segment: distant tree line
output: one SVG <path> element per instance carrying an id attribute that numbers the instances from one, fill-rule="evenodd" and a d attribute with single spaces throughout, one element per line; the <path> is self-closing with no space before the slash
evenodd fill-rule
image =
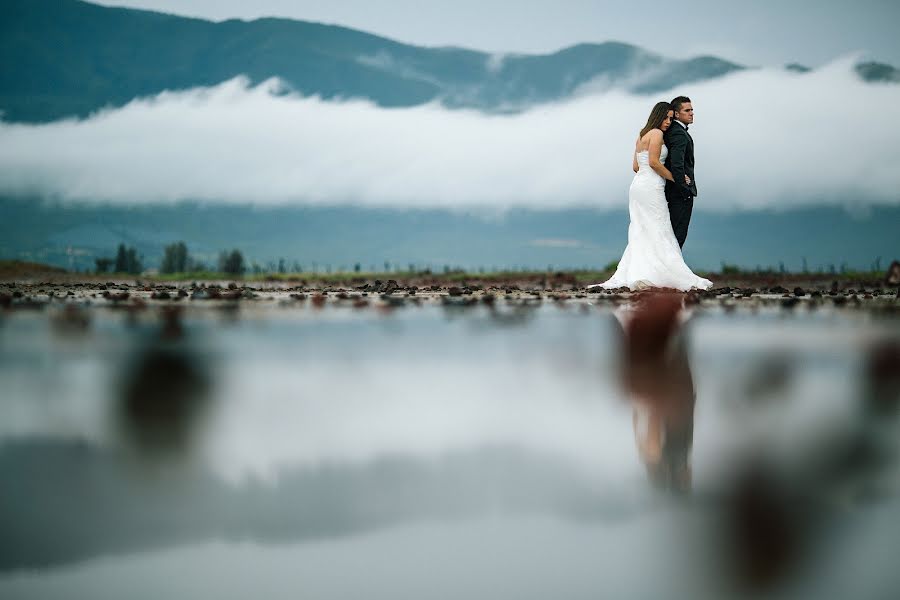
<path id="1" fill-rule="evenodd" d="M 237 249 L 229 251 L 222 251 L 219 256 L 218 265 L 219 272 L 232 275 L 242 275 L 245 271 L 244 259 L 242 253 Z"/>
<path id="2" fill-rule="evenodd" d="M 189 258 L 185 242 L 178 242 L 174 244 L 168 245 L 164 248 L 164 256 L 160 268 L 160 272 L 168 274 L 187 272 L 189 265 Z"/>
<path id="3" fill-rule="evenodd" d="M 235 276 L 240 276 L 248 272 L 255 274 L 274 273 L 285 274 L 290 272 L 303 273 L 305 267 L 295 260 L 289 265 L 284 257 L 261 265 L 256 262 L 248 263 L 239 249 L 221 251 L 218 256 L 217 269 L 219 273 Z M 207 264 L 192 258 L 184 241 L 180 241 L 164 246 L 159 273 L 170 274 L 211 271 Z M 136 248 L 119 244 L 115 258 L 103 257 L 95 258 L 96 273 L 118 273 L 139 274 L 143 271 L 142 257 L 138 255 Z M 320 265 L 314 261 L 310 265 L 313 273 L 318 273 L 321 267 L 327 273 L 333 273 L 333 264 Z M 383 264 L 385 272 L 400 270 L 400 265 L 385 260 Z M 444 265 L 444 273 L 463 272 L 463 268 Z M 361 273 L 363 269 L 362 263 L 356 262 L 350 268 L 356 273 Z M 417 266 L 411 262 L 408 266 L 409 272 L 416 272 Z M 419 267 L 418 271 L 430 273 L 431 267 Z M 337 272 L 347 272 L 347 267 L 338 265 Z M 376 265 L 369 265 L 369 272 L 376 272 Z"/>
<path id="4" fill-rule="evenodd" d="M 119 244 L 115 259 L 108 258 L 104 257 L 95 259 L 96 271 L 102 273 L 112 271 L 118 273 L 138 274 L 143 270 L 142 259 L 139 255 L 135 247 L 127 247 L 123 244 Z"/>
<path id="5" fill-rule="evenodd" d="M 289 266 L 286 258 L 279 258 L 277 262 L 271 260 L 264 266 L 256 262 L 248 263 L 239 249 L 222 250 L 218 256 L 217 271 L 222 274 L 238 277 L 248 272 L 258 275 L 269 273 L 304 273 L 304 266 L 294 260 Z M 207 264 L 192 259 L 184 240 L 165 246 L 159 270 L 165 274 L 188 273 L 203 273 L 211 270 Z M 95 258 L 96 273 L 115 273 L 140 274 L 143 270 L 143 257 L 139 255 L 136 248 L 119 244 L 115 258 L 103 257 Z M 766 274 L 785 274 L 790 272 L 781 260 L 776 268 L 772 266 L 764 267 L 757 265 L 755 269 L 742 267 L 722 261 L 720 273 L 727 275 L 737 275 L 745 273 Z M 816 273 L 844 274 L 851 272 L 846 263 L 841 263 L 839 267 L 833 264 L 817 266 Z M 523 265 L 498 268 L 494 265 L 487 272 L 532 272 L 541 270 Z M 363 273 L 363 263 L 356 262 L 351 266 L 339 265 L 335 267 L 338 273 L 347 273 L 351 268 L 354 273 Z M 333 264 L 321 265 L 312 260 L 310 267 L 313 274 L 318 273 L 321 267 L 327 275 L 333 272 Z M 432 267 L 409 263 L 408 273 L 432 273 Z M 447 275 L 467 272 L 462 266 L 443 265 L 443 273 Z M 385 272 L 399 272 L 402 266 L 385 260 L 383 264 Z M 881 272 L 882 259 L 879 255 L 871 264 L 871 272 Z M 801 257 L 801 273 L 811 273 L 806 257 Z M 614 261 L 603 267 L 603 271 L 614 271 L 618 263 Z M 553 265 L 547 265 L 546 271 L 574 269 L 566 267 L 555 269 Z M 486 269 L 482 266 L 468 272 L 485 273 Z M 376 272 L 376 264 L 369 266 L 369 272 Z M 586 271 L 594 270 L 589 266 L 584 266 L 579 270 Z"/>

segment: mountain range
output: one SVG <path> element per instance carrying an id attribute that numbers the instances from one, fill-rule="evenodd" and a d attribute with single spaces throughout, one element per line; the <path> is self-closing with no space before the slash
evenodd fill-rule
<path id="1" fill-rule="evenodd" d="M 493 54 L 455 47 L 417 47 L 345 27 L 278 18 L 215 22 L 142 10 L 100 6 L 77 0 L 0 0 L 0 110 L 6 122 L 45 122 L 71 117 L 85 117 L 101 108 L 122 106 L 135 98 L 154 95 L 163 91 L 211 86 L 243 74 L 254 84 L 277 76 L 286 86 L 285 90 L 329 99 L 364 98 L 386 107 L 403 107 L 438 101 L 447 107 L 506 112 L 570 97 L 581 92 L 614 87 L 637 93 L 660 92 L 682 84 L 715 78 L 749 68 L 718 57 L 701 56 L 683 60 L 670 59 L 625 43 L 578 44 L 547 55 Z M 900 81 L 900 72 L 889 65 L 867 62 L 856 67 L 861 77 L 870 81 Z M 801 65 L 790 65 L 794 71 L 809 70 Z"/>

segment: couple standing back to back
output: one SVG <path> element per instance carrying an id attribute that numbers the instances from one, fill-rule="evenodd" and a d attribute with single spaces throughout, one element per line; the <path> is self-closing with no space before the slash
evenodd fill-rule
<path id="1" fill-rule="evenodd" d="M 694 115 L 691 99 L 680 95 L 671 102 L 660 102 L 655 105 L 636 142 L 632 168 L 635 175 L 629 190 L 629 216 L 628 243 L 616 270 L 608 281 L 590 286 L 611 289 L 625 287 L 633 290 L 647 288 L 708 289 L 713 283 L 694 274 L 684 262 L 681 249 L 686 239 L 697 187 L 694 178 L 694 144 L 688 130 Z"/>

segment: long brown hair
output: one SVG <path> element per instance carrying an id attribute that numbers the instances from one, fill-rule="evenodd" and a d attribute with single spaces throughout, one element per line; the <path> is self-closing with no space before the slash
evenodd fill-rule
<path id="1" fill-rule="evenodd" d="M 646 133 L 655 128 L 661 128 L 661 126 L 667 117 L 669 111 L 674 110 L 669 102 L 657 102 L 653 108 L 646 124 L 640 132 L 641 139 Z"/>

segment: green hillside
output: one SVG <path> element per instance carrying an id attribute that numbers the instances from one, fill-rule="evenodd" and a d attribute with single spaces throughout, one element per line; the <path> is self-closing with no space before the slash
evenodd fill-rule
<path id="1" fill-rule="evenodd" d="M 250 21 L 231 20 L 219 23 L 146 11 L 98 6 L 76 0 L 0 0 L 0 107 L 6 121 L 41 122 L 72 116 L 82 117 L 104 106 L 120 106 L 135 98 L 163 91 L 213 85 L 243 74 L 255 83 L 277 76 L 296 92 L 328 98 L 367 98 L 385 107 L 411 106 L 438 99 L 448 106 L 510 110 L 569 96 L 580 86 L 602 76 L 607 83 L 619 81 L 638 92 L 661 91 L 675 84 L 716 77 L 744 67 L 709 56 L 675 62 L 624 43 L 580 44 L 549 55 L 509 55 L 499 59 L 487 53 L 455 48 L 425 48 L 408 45 L 347 28 L 293 20 L 268 18 Z"/>

